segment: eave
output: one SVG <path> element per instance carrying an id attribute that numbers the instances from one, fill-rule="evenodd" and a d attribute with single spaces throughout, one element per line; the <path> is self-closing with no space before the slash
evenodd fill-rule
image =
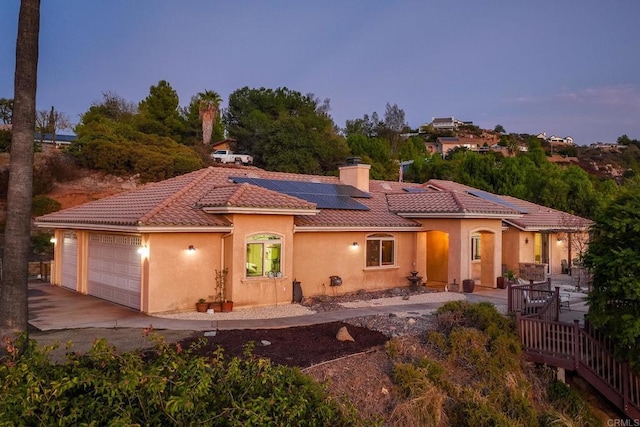
<path id="1" fill-rule="evenodd" d="M 416 226 L 397 227 L 374 226 L 294 226 L 294 233 L 299 232 L 412 232 L 423 231 L 422 225 L 418 225 Z"/>
<path id="2" fill-rule="evenodd" d="M 504 222 L 513 227 L 523 231 L 538 232 L 536 231 L 557 232 L 586 232 L 589 227 L 567 226 L 561 226 L 555 225 L 551 226 L 522 226 L 512 222 L 505 219 Z"/>
<path id="3" fill-rule="evenodd" d="M 35 225 L 39 228 L 62 229 L 70 229 L 96 231 L 124 232 L 131 233 L 183 233 L 187 232 L 194 233 L 225 233 L 233 231 L 233 226 L 165 226 L 123 225 L 95 224 L 60 222 L 37 222 Z"/>

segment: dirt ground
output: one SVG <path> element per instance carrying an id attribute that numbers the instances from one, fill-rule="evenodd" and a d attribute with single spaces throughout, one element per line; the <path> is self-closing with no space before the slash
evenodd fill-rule
<path id="1" fill-rule="evenodd" d="M 278 329 L 248 330 L 233 330 L 217 331 L 215 336 L 205 338 L 207 344 L 199 348 L 198 353 L 202 355 L 208 355 L 219 347 L 223 348 L 226 356 L 242 356 L 246 345 L 252 341 L 254 344 L 253 354 L 258 357 L 269 358 L 273 363 L 304 368 L 348 355 L 358 353 L 382 346 L 389 339 L 384 334 L 361 327 L 357 327 L 340 322 Z M 355 341 L 340 341 L 336 339 L 337 332 L 344 325 Z M 192 345 L 201 338 L 191 338 L 181 341 L 182 348 Z"/>

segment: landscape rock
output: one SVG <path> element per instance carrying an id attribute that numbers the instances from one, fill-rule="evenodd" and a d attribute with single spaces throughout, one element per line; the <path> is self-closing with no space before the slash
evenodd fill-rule
<path id="1" fill-rule="evenodd" d="M 336 335 L 336 339 L 340 341 L 348 341 L 355 342 L 355 340 L 348 331 L 345 325 L 338 330 L 338 331 Z"/>

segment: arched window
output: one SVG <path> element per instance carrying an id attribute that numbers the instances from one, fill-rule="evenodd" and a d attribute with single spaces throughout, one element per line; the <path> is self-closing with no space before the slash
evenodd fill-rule
<path id="1" fill-rule="evenodd" d="M 267 276 L 271 273 L 275 275 L 281 271 L 282 240 L 281 236 L 270 234 L 257 234 L 247 238 L 246 251 L 246 277 L 262 277 Z"/>
<path id="2" fill-rule="evenodd" d="M 388 234 L 375 234 L 367 236 L 366 242 L 366 267 L 374 267 L 391 266 L 395 265 L 395 237 Z"/>

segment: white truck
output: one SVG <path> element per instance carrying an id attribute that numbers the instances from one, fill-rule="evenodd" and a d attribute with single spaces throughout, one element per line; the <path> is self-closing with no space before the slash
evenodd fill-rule
<path id="1" fill-rule="evenodd" d="M 245 154 L 238 154 L 234 153 L 230 150 L 217 150 L 211 154 L 211 158 L 218 163 L 231 163 L 249 165 L 253 164 L 253 157 L 249 155 Z"/>

